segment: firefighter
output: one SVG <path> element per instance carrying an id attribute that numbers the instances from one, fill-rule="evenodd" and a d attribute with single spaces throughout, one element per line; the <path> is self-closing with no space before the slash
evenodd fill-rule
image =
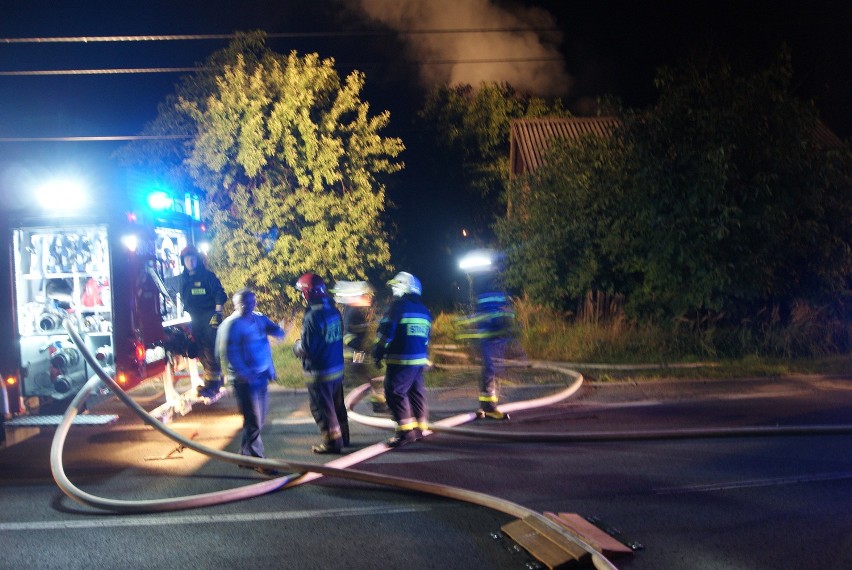
<path id="1" fill-rule="evenodd" d="M 183 307 L 190 314 L 192 333 L 197 347 L 198 357 L 202 365 L 204 386 L 198 388 L 198 396 L 212 398 L 219 394 L 222 387 L 221 368 L 215 356 L 216 331 L 223 319 L 223 306 L 227 296 L 217 276 L 207 268 L 202 257 L 193 245 L 184 248 L 179 255 L 184 269 L 180 278 L 180 291 Z"/>
<path id="2" fill-rule="evenodd" d="M 514 315 L 509 298 L 498 286 L 496 275 L 488 273 L 472 276 L 472 289 L 475 296 L 474 314 L 460 323 L 470 329 L 459 337 L 471 339 L 476 343 L 482 363 L 480 382 L 479 407 L 477 414 L 480 418 L 486 418 L 502 420 L 509 416 L 498 409 L 499 389 L 498 375 L 500 370 L 500 363 L 504 356 L 506 346 L 514 329 Z"/>
<path id="3" fill-rule="evenodd" d="M 344 375 L 342 318 L 336 307 L 332 305 L 325 283 L 320 277 L 312 273 L 306 273 L 297 280 L 296 287 L 302 294 L 307 304 L 304 317 L 301 338 L 293 345 L 294 354 L 302 359 L 304 373 L 311 379 L 307 384 L 312 414 L 320 430 L 323 439 L 321 443 L 312 447 L 313 452 L 319 454 L 340 454 L 344 446 L 349 446 L 349 430 L 348 417 L 343 396 L 343 379 Z"/>
<path id="4" fill-rule="evenodd" d="M 285 331 L 263 314 L 255 312 L 256 298 L 255 293 L 249 289 L 242 289 L 233 296 L 234 312 L 218 327 L 216 343 L 217 355 L 229 383 L 233 385 L 239 408 L 244 420 L 242 432 L 240 454 L 260 458 L 265 457 L 261 433 L 265 420 L 268 407 L 268 383 L 276 378 L 268 336 L 280 339 L 285 336 Z M 278 473 L 274 470 L 258 467 L 254 469 L 263 475 L 272 476 Z"/>
<path id="5" fill-rule="evenodd" d="M 387 283 L 392 289 L 394 299 L 379 324 L 376 343 L 372 353 L 376 367 L 381 367 L 383 359 L 387 366 L 384 382 L 385 395 L 392 417 L 397 424 L 395 435 L 386 442 L 389 447 L 398 447 L 419 440 L 428 425 L 428 408 L 424 380 L 424 370 L 428 363 L 428 345 L 433 317 L 421 301 L 422 287 L 419 280 L 410 273 L 400 272 Z"/>
<path id="6" fill-rule="evenodd" d="M 342 306 L 344 350 L 351 350 L 352 370 L 358 381 L 370 384 L 370 400 L 374 413 L 384 413 L 388 411 L 383 386 L 383 377 L 373 377 L 365 360 L 365 356 L 369 348 L 370 312 L 373 300 L 373 289 L 366 281 L 340 281 L 335 283 L 334 294 L 335 301 Z"/>

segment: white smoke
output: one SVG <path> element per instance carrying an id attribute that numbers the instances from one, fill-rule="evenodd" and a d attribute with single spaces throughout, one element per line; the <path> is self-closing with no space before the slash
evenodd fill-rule
<path id="1" fill-rule="evenodd" d="M 400 35 L 408 47 L 410 57 L 420 64 L 420 81 L 427 87 L 436 84 L 469 84 L 476 86 L 483 82 L 507 82 L 520 91 L 546 96 L 566 95 L 572 83 L 557 47 L 562 35 L 555 31 L 555 19 L 543 9 L 519 7 L 507 8 L 494 5 L 490 0 L 350 0 L 349 4 L 368 17 L 400 32 L 429 30 L 431 33 L 405 33 Z M 438 33 L 437 30 L 492 29 L 514 30 L 505 32 Z"/>

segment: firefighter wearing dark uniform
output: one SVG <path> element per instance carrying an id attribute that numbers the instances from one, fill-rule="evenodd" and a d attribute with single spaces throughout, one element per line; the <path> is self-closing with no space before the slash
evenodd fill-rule
<path id="1" fill-rule="evenodd" d="M 297 281 L 296 288 L 301 291 L 308 305 L 304 317 L 301 337 L 294 346 L 294 353 L 303 360 L 303 371 L 311 380 L 307 383 L 311 411 L 323 438 L 323 442 L 312 447 L 312 452 L 320 454 L 341 453 L 342 448 L 349 445 L 349 431 L 348 418 L 343 396 L 344 365 L 343 360 L 343 329 L 341 316 L 337 308 L 331 304 L 325 284 L 319 276 L 307 272 Z"/>
<path id="2" fill-rule="evenodd" d="M 210 398 L 218 394 L 222 386 L 220 365 L 215 356 L 215 348 L 217 329 L 223 319 L 222 312 L 227 296 L 217 276 L 205 266 L 203 259 L 194 246 L 186 246 L 179 255 L 184 268 L 180 278 L 180 293 L 184 309 L 190 314 L 192 333 L 197 345 L 198 356 L 203 368 L 203 378 L 205 385 L 198 390 L 199 396 Z"/>
<path id="3" fill-rule="evenodd" d="M 397 425 L 395 434 L 386 444 L 391 447 L 397 447 L 416 441 L 422 437 L 422 431 L 428 428 L 428 406 L 424 382 L 424 370 L 428 363 L 428 344 L 431 330 L 432 316 L 421 300 L 422 288 L 418 279 L 409 273 L 400 271 L 389 283 L 395 298 L 380 322 L 377 334 L 378 338 L 373 350 L 373 357 L 377 367 L 381 367 L 382 359 L 387 365 L 384 383 L 387 404 Z"/>
<path id="4" fill-rule="evenodd" d="M 373 297 L 373 289 L 369 284 L 363 281 L 339 281 L 335 284 L 334 295 L 335 301 L 342 306 L 343 326 L 343 335 L 345 355 L 348 359 L 351 350 L 351 370 L 353 378 L 349 378 L 350 381 L 370 384 L 370 393 L 369 400 L 375 413 L 388 412 L 383 386 L 383 378 L 373 376 L 370 372 L 368 363 L 364 358 L 370 347 L 369 335 L 370 323 L 370 314 Z"/>
<path id="5" fill-rule="evenodd" d="M 495 419 L 508 419 L 508 415 L 498 409 L 499 394 L 498 375 L 500 368 L 500 362 L 505 353 L 505 348 L 514 328 L 514 315 L 509 297 L 499 288 L 493 275 L 477 276 L 473 279 L 473 287 L 476 295 L 474 313 L 471 317 L 461 322 L 469 327 L 469 331 L 458 336 L 474 340 L 478 348 L 482 362 L 478 416 Z"/>

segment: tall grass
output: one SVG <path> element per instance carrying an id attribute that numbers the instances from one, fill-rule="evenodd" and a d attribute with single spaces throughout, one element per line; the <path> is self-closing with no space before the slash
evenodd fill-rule
<path id="1" fill-rule="evenodd" d="M 736 326 L 706 319 L 700 322 L 683 320 L 664 324 L 631 322 L 624 314 L 621 298 L 591 293 L 575 314 L 563 313 L 534 304 L 527 298 L 517 298 L 514 303 L 521 343 L 530 358 L 584 362 L 611 362 L 663 363 L 677 361 L 691 361 L 712 358 L 740 358 L 750 355 L 773 358 L 817 358 L 848 354 L 852 341 L 852 325 L 832 315 L 828 309 L 803 303 L 795 304 L 786 320 L 782 319 L 777 308 L 756 322 L 743 322 Z"/>
<path id="2" fill-rule="evenodd" d="M 515 345 L 509 357 L 584 363 L 635 364 L 669 364 L 679 362 L 713 361 L 717 365 L 711 373 L 704 369 L 700 374 L 725 376 L 778 375 L 788 372 L 807 373 L 848 371 L 852 357 L 850 353 L 851 324 L 833 316 L 829 311 L 803 303 L 796 305 L 785 320 L 776 308 L 752 322 L 744 322 L 737 326 L 723 325 L 719 321 L 706 318 L 698 322 L 683 319 L 665 325 L 631 322 L 625 315 L 621 297 L 594 294 L 587 297 L 576 313 L 564 313 L 535 304 L 527 298 L 514 298 L 517 327 Z M 464 354 L 447 355 L 440 345 L 466 345 L 457 337 L 464 327 L 458 323 L 463 314 L 439 313 L 434 318 L 430 344 L 432 348 L 430 356 L 437 364 L 475 363 L 475 352 L 469 344 Z M 305 383 L 300 361 L 292 353 L 292 345 L 299 335 L 300 323 L 296 323 L 287 338 L 273 346 L 273 357 L 277 371 L 279 384 L 291 387 L 303 387 Z M 454 385 L 462 376 L 452 367 L 442 371 L 440 366 L 427 375 L 428 385 Z M 666 375 L 695 375 L 695 370 L 675 371 L 668 369 Z M 463 377 L 471 382 L 477 373 L 472 372 Z"/>
<path id="3" fill-rule="evenodd" d="M 530 358 L 583 362 L 608 362 L 612 363 L 633 362 L 665 362 L 674 358 L 695 357 L 693 347 L 684 345 L 678 346 L 668 330 L 650 325 L 638 325 L 629 322 L 621 308 L 621 298 L 596 295 L 589 295 L 576 314 L 563 313 L 534 304 L 527 298 L 515 299 L 515 308 L 521 342 Z"/>

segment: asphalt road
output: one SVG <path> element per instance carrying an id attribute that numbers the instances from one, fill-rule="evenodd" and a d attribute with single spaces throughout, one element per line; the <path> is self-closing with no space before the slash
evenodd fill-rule
<path id="1" fill-rule="evenodd" d="M 436 434 L 415 445 L 389 452 L 357 466 L 361 469 L 453 485 L 501 497 L 538 511 L 569 512 L 595 518 L 625 541 L 643 545 L 641 551 L 612 561 L 621 569 L 852 569 L 852 435 L 820 435 L 565 443 L 512 443 Z M 0 568 L 362 568 L 530 568 L 531 559 L 498 533 L 512 518 L 487 509 L 430 496 L 329 478 L 244 501 L 200 509 L 141 515 L 103 513 L 66 498 L 52 481 L 48 458 L 52 435 L 49 430 L 0 452 Z M 791 379 L 586 385 L 570 400 L 551 407 L 516 413 L 511 422 L 476 423 L 489 430 L 553 433 L 852 423 L 852 378 L 795 378 Z M 110 426 L 73 428 L 63 461 L 70 479 L 89 493 L 112 498 L 135 499 L 170 497 L 227 489 L 261 480 L 260 475 L 186 451 L 171 453 L 176 445 L 129 415 L 115 401 L 98 406 L 97 413 L 118 412 L 122 419 Z M 273 394 L 269 424 L 263 438 L 270 456 L 302 461 L 317 461 L 307 450 L 318 439 L 304 392 L 277 390 Z M 174 420 L 171 427 L 214 448 L 236 450 L 240 422 L 232 397 Z M 434 419 L 467 411 L 476 399 L 472 388 L 430 392 Z M 377 429 L 352 426 L 354 448 L 370 446 L 388 436 Z M 506 400 L 541 396 L 556 387 L 507 390 Z M 138 393 L 135 397 L 150 409 L 156 405 L 156 394 Z"/>

